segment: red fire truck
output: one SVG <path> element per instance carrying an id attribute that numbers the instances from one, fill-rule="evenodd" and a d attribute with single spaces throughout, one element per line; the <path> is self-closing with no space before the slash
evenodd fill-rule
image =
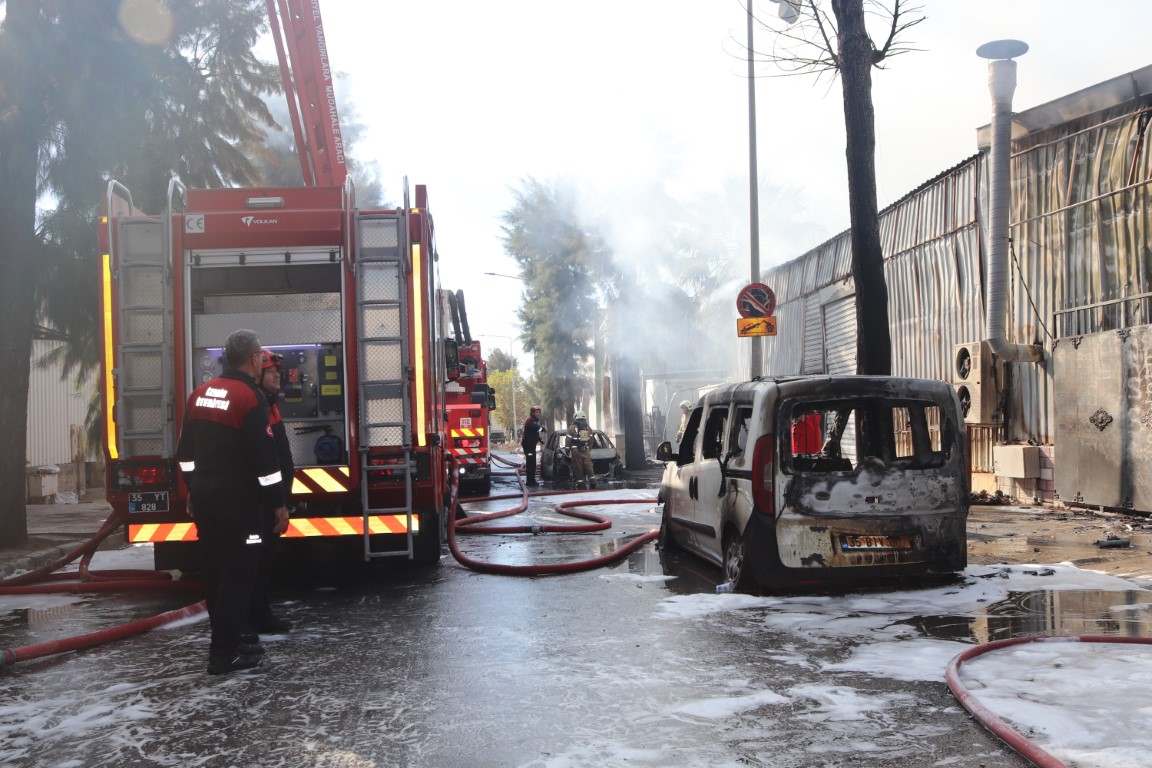
<path id="1" fill-rule="evenodd" d="M 169 185 L 165 212 L 148 216 L 135 208 L 130 191 L 114 180 L 108 186 L 102 228 L 102 386 L 109 502 L 127 515 L 129 540 L 154 543 L 157 568 L 187 567 L 194 559 L 195 525 L 187 515 L 187 493 L 173 459 L 186 396 L 196 385 L 222 372 L 222 341 L 236 328 L 252 328 L 267 347 L 283 355 L 281 409 L 297 466 L 290 499 L 305 509 L 292 517 L 280 549 L 288 556 L 318 555 L 326 550 L 367 561 L 391 556 L 431 562 L 440 558 L 449 498 L 444 388 L 460 374 L 456 343 L 444 326 L 447 298 L 439 291 L 434 229 L 425 188 L 417 185 L 413 202 L 405 185 L 403 206 L 393 210 L 361 210 L 345 168 L 317 0 L 279 0 L 285 40 L 280 37 L 273 0 L 268 0 L 292 111 L 305 187 L 187 190 L 174 178 Z"/>
<path id="2" fill-rule="evenodd" d="M 448 293 L 447 297 L 460 365 L 459 378 L 446 387 L 448 431 L 448 454 L 455 456 L 458 465 L 460 494 L 471 496 L 488 496 L 491 488 L 491 468 L 489 423 L 490 413 L 496 406 L 493 390 L 488 386 L 486 362 L 483 358 L 480 342 L 471 338 L 464 301 L 463 292 L 458 290 L 455 294 Z"/>

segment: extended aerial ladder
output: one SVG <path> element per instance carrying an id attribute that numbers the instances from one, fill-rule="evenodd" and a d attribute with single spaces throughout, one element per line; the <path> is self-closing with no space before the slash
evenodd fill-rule
<path id="1" fill-rule="evenodd" d="M 333 77 L 318 0 L 265 0 L 287 100 L 298 157 L 305 186 L 343 186 L 347 175 L 347 170 L 343 139 L 333 87 Z"/>

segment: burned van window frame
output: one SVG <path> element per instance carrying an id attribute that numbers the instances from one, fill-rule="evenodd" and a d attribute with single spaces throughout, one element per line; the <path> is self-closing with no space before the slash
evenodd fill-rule
<path id="1" fill-rule="evenodd" d="M 723 455 L 724 445 L 728 423 L 728 405 L 715 405 L 709 408 L 701 445 L 701 459 L 720 459 Z"/>
<path id="2" fill-rule="evenodd" d="M 695 459 L 694 448 L 703 410 L 698 406 L 693 409 L 681 440 L 677 448 L 677 464 L 681 466 L 693 463 Z"/>
<path id="3" fill-rule="evenodd" d="M 944 466 L 951 458 L 955 440 L 955 426 L 938 403 L 930 400 L 876 396 L 860 396 L 822 400 L 797 400 L 783 404 L 781 411 L 781 469 L 786 474 L 855 472 L 866 458 L 877 459 L 882 465 L 905 470 L 927 470 Z M 793 428 L 805 415 L 820 413 L 821 448 L 818 453 L 794 453 Z"/>
<path id="4" fill-rule="evenodd" d="M 754 410 L 751 404 L 746 405 L 734 404 L 734 413 L 730 421 L 727 455 L 734 457 L 743 455 L 748 448 L 747 442 Z"/>

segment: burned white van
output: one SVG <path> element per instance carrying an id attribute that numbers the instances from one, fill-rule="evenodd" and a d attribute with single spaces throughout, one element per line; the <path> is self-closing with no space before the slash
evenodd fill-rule
<path id="1" fill-rule="evenodd" d="M 696 404 L 676 455 L 669 442 L 661 445 L 656 456 L 666 463 L 659 496 L 663 506 L 661 541 L 666 549 L 682 548 L 722 566 L 725 578 L 738 590 L 776 592 L 815 587 L 841 587 L 963 570 L 967 563 L 966 526 L 969 499 L 964 427 L 954 389 L 942 381 L 887 377 L 846 376 L 769 378 L 721 386 L 703 395 Z"/>

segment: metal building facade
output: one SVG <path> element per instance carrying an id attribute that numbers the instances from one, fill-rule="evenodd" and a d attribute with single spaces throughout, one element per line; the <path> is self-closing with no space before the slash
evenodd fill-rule
<path id="1" fill-rule="evenodd" d="M 997 369 L 1000 418 L 990 441 L 1055 445 L 1059 404 L 1056 400 L 1054 354 L 1060 344 L 1070 344 L 1087 334 L 1120 332 L 1152 323 L 1152 166 L 1148 144 L 1152 137 L 1152 65 L 1013 116 L 1010 278 L 1008 341 L 1043 346 L 1043 363 L 1012 363 Z M 977 131 L 981 151 L 931 180 L 881 212 L 880 227 L 889 295 L 889 314 L 894 374 L 950 380 L 956 345 L 985 339 L 989 202 L 987 126 Z M 795 259 L 766 272 L 763 280 L 777 292 L 781 334 L 764 347 L 767 373 L 832 372 L 826 349 L 834 342 L 821 318 L 847 296 L 854 297 L 848 231 Z M 1076 460 L 1072 444 L 1059 453 L 1069 462 Z M 1134 415 L 1134 423 L 1152 422 L 1152 413 Z M 1085 503 L 1112 503 L 1084 497 Z"/>
<path id="2" fill-rule="evenodd" d="M 77 430 L 82 436 L 90 402 L 95 390 L 95 384 L 77 388 L 71 381 L 61 381 L 62 368 L 58 365 L 41 366 L 41 362 L 47 354 L 61 346 L 61 341 L 33 340 L 31 372 L 30 370 L 26 459 L 29 466 L 61 465 L 72 462 L 76 452 L 86 447 L 77 443 Z M 85 459 L 95 459 L 99 454 L 99 446 L 86 452 Z"/>

